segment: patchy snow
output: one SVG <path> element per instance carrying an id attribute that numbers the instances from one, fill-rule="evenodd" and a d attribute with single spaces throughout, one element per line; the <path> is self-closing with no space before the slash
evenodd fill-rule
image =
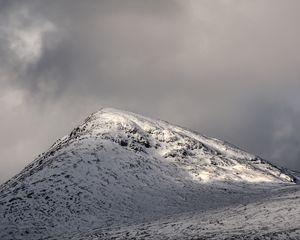
<path id="1" fill-rule="evenodd" d="M 150 223 L 146 223 L 125 227 L 110 229 L 95 230 L 88 233 L 73 236 L 73 240 L 77 239 L 92 240 L 107 239 L 112 239 L 116 240 L 121 239 L 153 239 L 157 240 L 180 239 L 253 239 L 300 239 L 300 190 L 299 185 L 295 187 L 277 190 L 272 195 L 262 200 L 247 204 L 240 204 L 236 206 L 226 207 L 221 209 L 197 213 L 188 213 L 154 221 Z"/>
<path id="2" fill-rule="evenodd" d="M 163 121 L 153 120 L 136 114 L 113 109 L 103 109 L 88 117 L 85 122 L 76 128 L 68 135 L 59 140 L 46 152 L 42 154 L 20 173 L 0 187 L 0 239 L 40 239 L 44 237 L 50 237 L 63 239 L 88 233 L 93 229 L 99 229 L 132 226 L 133 232 L 137 223 L 154 221 L 170 216 L 173 222 L 178 221 L 178 227 L 184 231 L 185 224 L 181 225 L 182 217 L 192 212 L 201 214 L 193 216 L 196 222 L 202 220 L 202 212 L 209 215 L 214 210 L 223 218 L 222 211 L 237 211 L 233 206 L 261 201 L 268 196 L 273 198 L 273 193 L 277 189 L 285 189 L 295 185 L 295 178 L 285 170 L 276 167 L 264 160 L 217 139 L 209 138 Z"/>

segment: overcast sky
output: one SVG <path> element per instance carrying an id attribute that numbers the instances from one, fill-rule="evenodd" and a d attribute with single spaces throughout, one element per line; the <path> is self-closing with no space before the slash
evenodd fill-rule
<path id="1" fill-rule="evenodd" d="M 92 112 L 102 107 L 112 107 L 135 112 L 155 118 L 163 119 L 230 142 L 280 165 L 300 171 L 300 27 L 300 0 L 226 0 L 180 0 L 84 0 L 0 0 L 0 176 L 0 182 L 7 180 L 49 147 L 56 140 L 66 134 Z"/>

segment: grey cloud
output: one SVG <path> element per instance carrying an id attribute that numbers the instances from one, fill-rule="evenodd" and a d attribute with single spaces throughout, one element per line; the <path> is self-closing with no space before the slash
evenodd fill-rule
<path id="1" fill-rule="evenodd" d="M 9 177 L 52 143 L 54 139 L 66 133 L 89 113 L 103 106 L 116 107 L 167 120 L 231 142 L 283 166 L 300 170 L 300 162 L 298 158 L 300 104 L 298 94 L 300 87 L 300 47 L 299 13 L 299 1 L 199 1 L 156 0 L 152 1 L 128 0 L 81 1 L 67 0 L 61 1 L 14 0 L 0 2 L 0 67 L 1 79 L 0 102 L 3 114 L 0 118 L 0 133 L 8 137 L 0 142 L 0 166 L 9 165 L 9 170 L 0 172 L 0 180 Z M 20 57 L 10 45 L 17 31 L 22 32 L 20 43 L 24 48 L 25 59 Z M 27 48 L 40 44 L 40 50 L 32 57 Z M 32 132 L 41 132 L 32 136 Z M 35 39 L 29 37 L 35 34 Z"/>

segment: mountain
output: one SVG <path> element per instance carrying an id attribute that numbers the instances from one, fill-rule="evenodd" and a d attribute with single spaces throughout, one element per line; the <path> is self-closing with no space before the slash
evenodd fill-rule
<path id="1" fill-rule="evenodd" d="M 261 201 L 284 189 L 290 189 L 295 186 L 296 178 L 287 171 L 277 167 L 260 158 L 223 141 L 207 137 L 164 121 L 155 120 L 132 113 L 118 110 L 105 108 L 91 115 L 68 135 L 55 142 L 48 151 L 39 156 L 21 172 L 0 187 L 0 239 L 67 239 L 73 236 L 81 238 L 86 233 L 91 237 L 93 228 L 97 233 L 106 231 L 112 235 L 111 229 L 131 227 L 143 223 L 159 221 L 161 219 L 173 218 L 178 222 L 186 222 L 181 217 L 193 213 L 199 214 L 193 220 L 213 211 L 222 211 L 233 206 Z M 98 234 L 100 239 L 106 238 Z"/>

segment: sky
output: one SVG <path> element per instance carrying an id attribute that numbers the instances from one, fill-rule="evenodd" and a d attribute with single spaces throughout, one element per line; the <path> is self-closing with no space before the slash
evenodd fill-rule
<path id="1" fill-rule="evenodd" d="M 91 113 L 103 107 L 111 107 L 134 112 L 154 118 L 162 119 L 229 142 L 266 159 L 277 165 L 300 171 L 300 27 L 300 0 L 262 0 L 117 0 L 0 0 L 0 182 L 4 182 L 18 172 L 59 138 L 67 134 Z"/>

